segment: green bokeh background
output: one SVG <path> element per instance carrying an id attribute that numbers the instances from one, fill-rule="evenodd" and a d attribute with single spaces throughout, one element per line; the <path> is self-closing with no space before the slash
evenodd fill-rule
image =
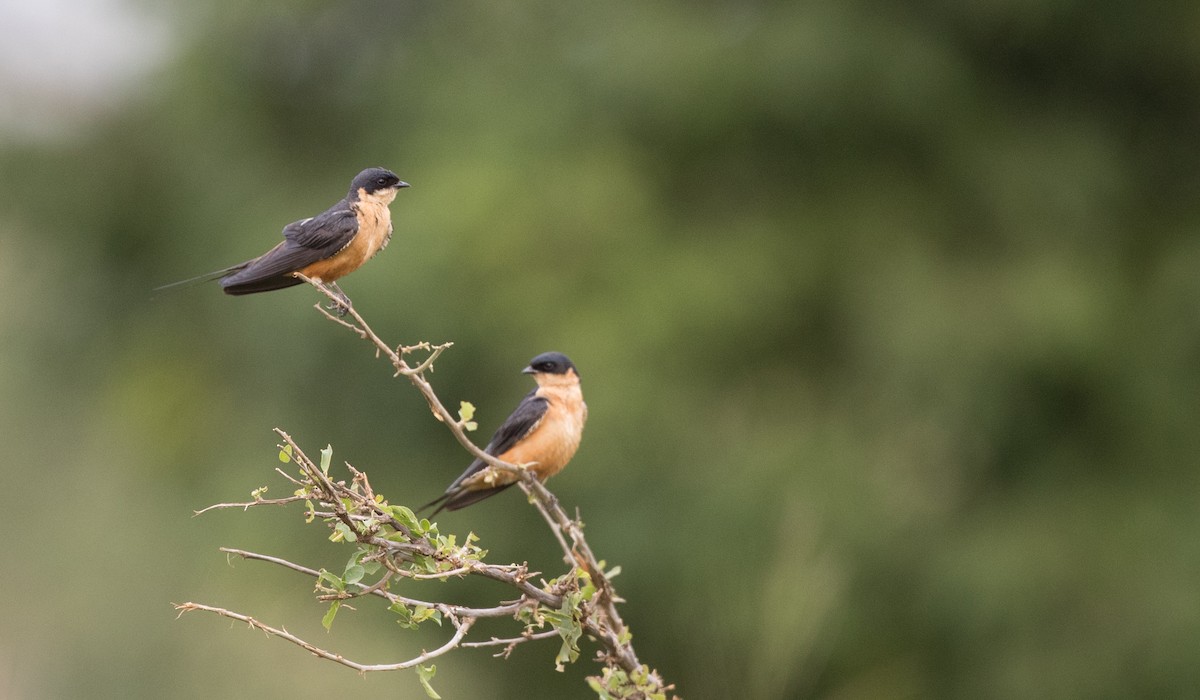
<path id="1" fill-rule="evenodd" d="M 177 54 L 116 108 L 56 140 L 7 137 L 0 145 L 0 427 L 4 451 L 0 694 L 10 698 L 424 696 L 413 673 L 360 677 L 287 644 L 198 613 L 176 621 L 170 603 L 191 600 L 232 607 L 366 662 L 400 661 L 445 637 L 404 631 L 368 602 L 324 633 L 308 579 L 258 563 L 227 562 L 218 545 L 248 548 L 334 569 L 349 555 L 291 510 L 190 514 L 209 503 L 289 492 L 275 474 L 274 426 L 289 430 L 312 454 L 328 443 L 394 502 L 421 503 L 437 494 L 469 461 L 415 393 L 361 342 L 312 311 L 318 295 L 304 287 L 235 300 L 211 285 L 155 297 L 152 287 L 257 255 L 275 242 L 281 226 L 332 204 L 359 168 L 383 164 L 414 185 L 393 204 L 396 234 L 388 250 L 342 285 L 387 341 L 454 341 L 431 377 L 445 402 L 473 401 L 484 440 L 530 386 L 518 371 L 534 353 L 561 349 L 580 366 L 591 416 L 580 454 L 550 485 L 569 508 L 580 508 L 596 553 L 624 569 L 617 582 L 638 651 L 688 698 L 945 698 L 1188 697 L 1200 686 L 1200 167 L 1200 5 L 1067 2 L 505 2 L 418 3 L 377 0 L 257 4 L 212 0 L 175 8 Z M 586 698 L 591 649 L 563 674 L 553 672 L 554 643 L 520 647 L 507 662 L 470 649 L 440 659 L 434 684 L 445 698 Z M 557 573 L 556 543 L 517 493 L 439 519 L 444 531 L 478 532 L 494 558 Z M 482 584 L 450 586 L 457 601 L 492 601 L 508 591 Z"/>

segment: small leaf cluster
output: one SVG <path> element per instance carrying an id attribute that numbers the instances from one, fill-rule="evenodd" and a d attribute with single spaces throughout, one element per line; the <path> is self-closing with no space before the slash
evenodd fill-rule
<path id="1" fill-rule="evenodd" d="M 562 604 L 557 610 L 542 608 L 530 611 L 528 616 L 531 623 L 541 626 L 544 622 L 552 625 L 562 639 L 562 644 L 555 658 L 556 671 L 565 671 L 565 664 L 575 662 L 580 654 L 578 643 L 584 632 L 583 622 L 588 613 L 584 606 L 594 597 L 596 589 L 591 583 L 590 576 L 581 569 L 577 568 L 568 576 L 552 580 L 547 583 L 547 590 L 559 592 L 562 598 Z"/>
<path id="2" fill-rule="evenodd" d="M 663 687 L 649 668 L 643 665 L 631 674 L 614 664 L 608 664 L 602 670 L 600 676 L 587 676 L 587 682 L 601 700 L 624 700 L 628 699 L 667 700 L 670 687 Z"/>

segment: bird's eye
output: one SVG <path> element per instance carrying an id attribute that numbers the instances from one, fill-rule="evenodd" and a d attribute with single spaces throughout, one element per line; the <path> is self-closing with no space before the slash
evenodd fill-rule
<path id="1" fill-rule="evenodd" d="M 380 184 L 385 184 L 387 181 L 385 177 L 381 177 L 376 181 Z"/>

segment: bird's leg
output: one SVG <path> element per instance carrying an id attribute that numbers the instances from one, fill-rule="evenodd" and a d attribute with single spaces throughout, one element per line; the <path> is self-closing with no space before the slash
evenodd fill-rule
<path id="1" fill-rule="evenodd" d="M 332 311 L 336 313 L 339 317 L 344 317 L 349 311 L 352 305 L 349 298 L 335 282 L 330 282 L 325 287 L 338 298 L 327 307 Z"/>

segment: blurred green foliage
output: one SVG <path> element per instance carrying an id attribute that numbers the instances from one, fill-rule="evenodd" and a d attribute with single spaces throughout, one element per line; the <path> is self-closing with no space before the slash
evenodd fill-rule
<path id="1" fill-rule="evenodd" d="M 234 300 L 211 285 L 155 298 L 150 288 L 254 256 L 273 244 L 283 225 L 331 205 L 362 166 L 385 165 L 414 185 L 393 204 L 396 235 L 388 249 L 342 285 L 389 342 L 455 341 L 431 377 L 445 402 L 472 401 L 485 436 L 528 389 L 522 363 L 543 350 L 567 351 L 580 367 L 592 417 L 578 457 L 550 486 L 568 506 L 582 509 L 593 549 L 626 572 L 617 581 L 639 653 L 689 698 L 1187 697 L 1200 683 L 1194 652 L 1200 644 L 1200 197 L 1200 5 L 1066 2 L 414 3 L 377 0 L 260 4 L 215 0 L 177 7 L 179 53 L 118 110 L 57 141 L 0 143 L 0 273 L 8 283 L 0 317 L 6 592 L 0 605 L 0 693 L 8 697 L 290 697 L 352 692 L 425 697 L 412 675 L 359 677 L 288 646 L 198 615 L 174 621 L 170 602 L 200 600 L 242 611 L 371 663 L 410 657 L 430 644 L 376 613 L 343 611 L 327 636 L 308 580 L 246 561 L 227 566 L 219 544 L 279 554 L 319 567 L 342 555 L 286 512 L 190 516 L 191 510 L 277 484 L 273 427 L 284 427 L 312 452 L 329 442 L 394 503 L 428 501 L 470 461 L 412 391 L 357 341 L 311 311 L 319 296 L 304 287 Z M 521 647 L 508 662 L 465 650 L 437 662 L 442 697 L 586 697 L 587 645 L 582 661 L 554 674 L 555 645 Z M 442 529 L 481 532 L 493 558 L 555 570 L 555 547 L 536 513 L 514 492 L 441 519 Z"/>

